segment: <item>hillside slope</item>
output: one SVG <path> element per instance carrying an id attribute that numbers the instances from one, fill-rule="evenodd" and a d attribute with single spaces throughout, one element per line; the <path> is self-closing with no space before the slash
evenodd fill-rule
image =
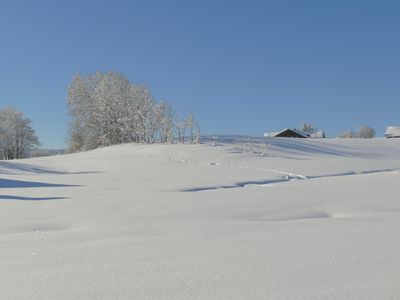
<path id="1" fill-rule="evenodd" d="M 369 140 L 316 140 L 274 139 L 225 136 L 208 140 L 203 145 L 139 145 L 131 144 L 109 147 L 81 153 L 0 163 L 0 192 L 1 206 L 0 231 L 2 259 L 0 263 L 1 296 L 6 299 L 316 299 L 397 299 L 400 292 L 400 205 L 398 187 L 400 180 L 400 140 L 375 139 Z"/>

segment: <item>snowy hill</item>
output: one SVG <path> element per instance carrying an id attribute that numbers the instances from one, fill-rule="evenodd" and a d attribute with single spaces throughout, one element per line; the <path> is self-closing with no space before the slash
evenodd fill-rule
<path id="1" fill-rule="evenodd" d="M 278 139 L 223 136 L 216 138 L 208 137 L 203 145 L 145 145 L 131 144 L 109 147 L 81 153 L 16 161 L 0 161 L 1 224 L 0 229 L 2 259 L 0 273 L 2 299 L 320 299 L 397 299 L 400 292 L 400 206 L 398 185 L 400 181 L 400 139 Z"/>

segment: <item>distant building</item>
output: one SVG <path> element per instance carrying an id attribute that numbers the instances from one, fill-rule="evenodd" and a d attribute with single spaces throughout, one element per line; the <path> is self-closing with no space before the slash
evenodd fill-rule
<path id="1" fill-rule="evenodd" d="M 310 134 L 310 137 L 313 138 L 326 138 L 325 131 L 321 130 L 323 131 L 318 131 Z"/>
<path id="2" fill-rule="evenodd" d="M 285 129 L 279 132 L 275 132 L 265 133 L 264 136 L 267 137 L 280 137 L 299 138 L 325 138 L 325 133 L 324 131 L 320 131 L 312 133 L 306 132 L 296 129 Z"/>
<path id="3" fill-rule="evenodd" d="M 390 138 L 400 138 L 400 126 L 388 126 L 385 133 L 385 137 Z"/>

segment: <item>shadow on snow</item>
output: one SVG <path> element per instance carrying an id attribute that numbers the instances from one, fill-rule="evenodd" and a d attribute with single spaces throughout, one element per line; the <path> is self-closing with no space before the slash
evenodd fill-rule
<path id="1" fill-rule="evenodd" d="M 258 181 L 250 181 L 240 182 L 230 185 L 209 186 L 203 187 L 181 189 L 180 191 L 183 192 L 197 192 L 210 190 L 223 189 L 228 189 L 241 188 L 252 185 L 266 185 L 280 183 L 286 182 L 291 180 L 298 179 L 300 179 L 292 177 L 286 176 L 281 178 L 275 179 L 266 180 Z"/>
<path id="2" fill-rule="evenodd" d="M 24 197 L 20 196 L 4 195 L 0 195 L 0 200 L 12 200 L 31 201 L 39 201 L 54 200 L 58 200 L 69 199 L 66 197 Z"/>
<path id="3" fill-rule="evenodd" d="M 58 184 L 44 183 L 40 182 L 22 181 L 18 180 L 4 179 L 0 178 L 0 188 L 30 188 L 51 187 L 77 187 L 81 185 L 76 185 Z"/>
<path id="4" fill-rule="evenodd" d="M 11 174 L 17 174 L 14 172 L 25 172 L 39 174 L 51 174 L 55 175 L 78 174 L 86 174 L 101 173 L 96 171 L 72 172 L 63 171 L 47 168 L 41 167 L 33 165 L 23 163 L 19 163 L 7 161 L 0 161 L 0 173 L 13 175 Z"/>
<path id="5" fill-rule="evenodd" d="M 214 143 L 218 145 L 227 144 L 227 145 L 242 146 L 248 144 L 255 148 L 265 145 L 271 149 L 269 150 L 277 150 L 281 153 L 289 155 L 293 154 L 312 155 L 327 155 L 341 157 L 374 158 L 381 158 L 387 156 L 382 154 L 376 153 L 373 151 L 361 151 L 358 149 L 348 146 L 331 143 L 326 140 L 323 142 L 319 139 L 280 138 L 260 137 L 254 137 L 235 135 L 223 135 L 219 136 L 207 136 L 202 139 L 204 143 Z M 243 152 L 239 148 L 235 148 L 236 153 Z M 283 158 L 291 158 L 290 156 Z"/>

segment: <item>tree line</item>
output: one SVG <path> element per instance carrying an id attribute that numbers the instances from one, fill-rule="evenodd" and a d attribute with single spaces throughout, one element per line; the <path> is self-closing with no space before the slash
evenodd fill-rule
<path id="1" fill-rule="evenodd" d="M 124 143 L 170 143 L 179 142 L 200 143 L 200 128 L 193 113 L 182 119 L 178 118 L 171 105 L 164 101 L 157 102 L 152 95 L 150 88 L 145 85 L 131 84 L 124 75 L 114 72 L 102 73 L 98 72 L 92 75 L 84 75 L 76 74 L 68 90 L 67 105 L 70 116 L 69 143 L 69 152 L 74 152 L 94 149 L 99 147 Z M 26 157 L 40 144 L 35 132 L 31 125 L 32 121 L 24 117 L 22 112 L 13 107 L 6 107 L 0 110 L 0 159 L 17 159 Z"/>
<path id="2" fill-rule="evenodd" d="M 349 130 L 344 133 L 339 135 L 338 137 L 341 138 L 374 138 L 376 134 L 375 130 L 371 127 L 364 125 L 360 126 L 356 132 Z M 316 127 L 309 123 L 305 123 L 301 126 L 299 130 L 300 130 L 307 133 L 313 134 L 317 133 L 317 127 Z"/>
<path id="3" fill-rule="evenodd" d="M 156 101 L 147 85 L 133 84 L 123 75 L 115 72 L 102 73 L 98 72 L 94 74 L 84 75 L 77 74 L 68 89 L 67 106 L 70 117 L 69 140 L 69 152 L 73 152 L 89 150 L 104 146 L 126 143 L 186 143 L 200 143 L 200 128 L 192 112 L 184 118 L 178 118 L 171 105 L 164 101 Z M 0 159 L 16 159 L 26 157 L 36 147 L 40 145 L 39 141 L 34 130 L 31 126 L 32 121 L 24 117 L 22 112 L 13 107 L 6 107 L 0 110 Z M 361 126 L 357 132 L 349 131 L 339 136 L 345 138 L 371 138 L 375 136 L 375 130 L 367 126 Z M 300 130 L 311 133 L 317 133 L 317 127 L 307 123 L 302 126 Z"/>
<path id="4" fill-rule="evenodd" d="M 94 149 L 101 146 L 106 146 L 124 143 L 162 143 L 185 142 L 185 137 L 188 130 L 190 143 L 198 143 L 200 139 L 200 130 L 192 112 L 185 119 L 179 119 L 172 109 L 171 105 L 163 101 L 157 102 L 152 95 L 150 89 L 145 85 L 138 85 L 130 83 L 122 74 L 113 72 L 103 73 L 98 72 L 92 75 L 83 75 L 77 74 L 69 88 L 67 103 L 71 118 L 69 150 L 73 152 Z"/>
<path id="5" fill-rule="evenodd" d="M 357 132 L 353 132 L 352 130 L 349 130 L 339 136 L 341 138 L 371 138 L 375 137 L 376 133 L 374 129 L 368 126 L 365 125 L 358 128 Z"/>

